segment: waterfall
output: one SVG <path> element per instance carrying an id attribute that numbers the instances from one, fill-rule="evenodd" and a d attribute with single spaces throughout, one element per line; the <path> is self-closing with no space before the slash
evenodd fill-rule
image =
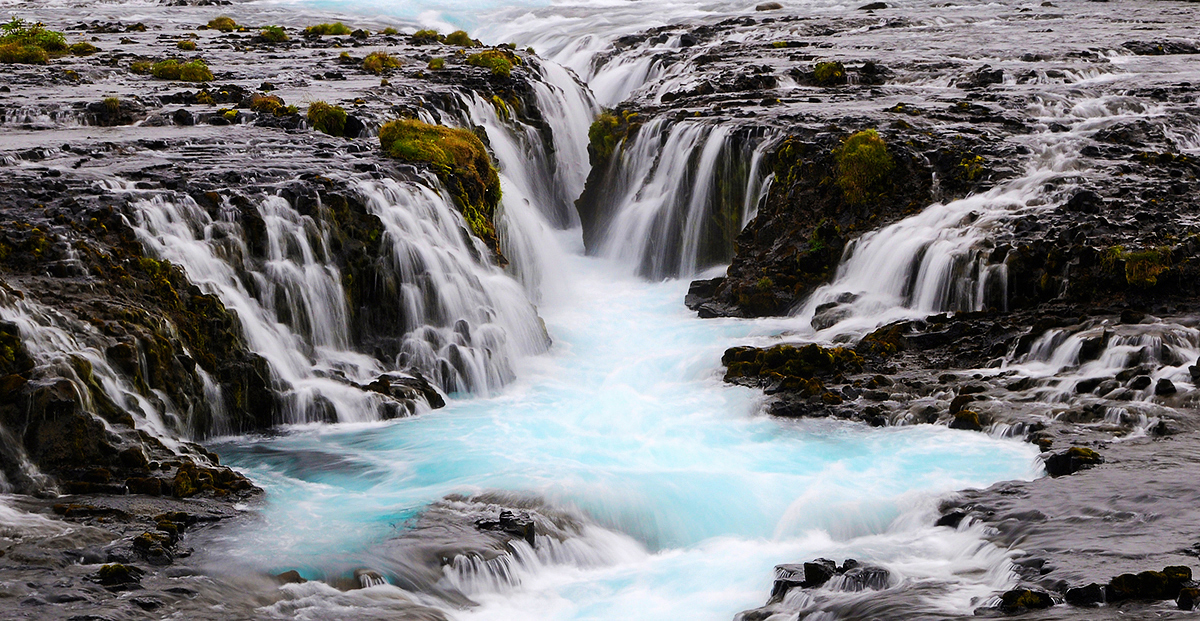
<path id="1" fill-rule="evenodd" d="M 993 308 L 1007 310 L 1008 272 L 1002 255 L 993 259 L 995 241 L 1011 229 L 1017 217 L 1057 207 L 1069 194 L 1054 189 L 1055 182 L 1068 181 L 1081 173 L 1077 169 L 1078 154 L 1094 133 L 1112 124 L 1157 113 L 1125 96 L 1086 97 L 1078 100 L 1047 96 L 1036 100 L 1031 107 L 1044 123 L 1059 122 L 1072 125 L 1068 132 L 1041 131 L 1027 139 L 1033 155 L 1024 174 L 984 193 L 945 203 L 932 204 L 920 213 L 864 235 L 848 243 L 833 281 L 813 292 L 794 312 L 801 329 L 831 339 L 844 335 L 861 336 L 883 324 L 943 312 L 977 311 Z"/>
<path id="2" fill-rule="evenodd" d="M 547 338 L 535 312 L 518 285 L 485 259 L 489 251 L 478 240 L 465 234 L 465 224 L 436 180 L 429 176 L 419 183 L 386 180 L 362 182 L 356 189 L 366 198 L 365 209 L 382 223 L 381 257 L 370 268 L 376 281 L 362 284 L 380 297 L 364 301 L 363 308 L 350 308 L 344 285 L 352 277 L 334 264 L 329 216 L 319 204 L 307 215 L 281 196 L 265 196 L 240 211 L 226 200 L 211 214 L 189 197 L 157 197 L 135 201 L 135 228 L 148 253 L 181 266 L 195 284 L 218 297 L 238 317 L 250 349 L 267 359 L 284 403 L 281 423 L 329 420 L 344 422 L 377 419 L 384 405 L 381 396 L 361 389 L 384 373 L 415 368 L 448 393 L 488 394 L 513 379 L 513 358 L 545 350 Z M 258 243 L 245 229 L 245 222 L 260 221 L 266 239 Z M 362 335 L 364 323 L 384 325 L 383 334 Z M 384 319 L 398 316 L 399 320 L 388 326 Z"/>
<path id="3" fill-rule="evenodd" d="M 503 254 L 510 262 L 509 271 L 525 288 L 527 295 L 534 300 L 561 295 L 568 289 L 567 275 L 562 271 L 566 247 L 577 245 L 563 239 L 559 232 L 577 227 L 579 220 L 574 201 L 583 190 L 588 162 L 586 130 L 599 109 L 587 90 L 570 71 L 552 63 L 541 63 L 531 60 L 531 67 L 542 79 L 533 81 L 535 101 L 510 103 L 496 97 L 489 100 L 474 92 L 460 95 L 458 110 L 448 111 L 449 120 L 464 127 L 482 127 L 498 167 L 503 197 L 494 219 Z M 534 110 L 514 110 L 518 105 L 537 104 Z M 521 112 L 532 115 L 539 124 L 528 122 Z"/>
<path id="4" fill-rule="evenodd" d="M 765 187 L 764 155 L 773 142 L 767 130 L 689 121 L 675 123 L 663 116 L 650 121 L 614 153 L 600 182 L 589 186 L 579 203 L 588 251 L 632 266 L 645 277 L 656 278 L 694 275 L 702 269 L 729 261 L 733 252 L 733 241 L 755 209 Z"/>

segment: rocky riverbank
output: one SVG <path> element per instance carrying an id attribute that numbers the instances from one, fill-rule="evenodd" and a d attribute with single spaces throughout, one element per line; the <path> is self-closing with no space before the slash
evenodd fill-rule
<path id="1" fill-rule="evenodd" d="M 267 432 L 280 423 L 384 420 L 442 407 L 446 393 L 475 388 L 471 382 L 508 381 L 500 345 L 479 346 L 490 328 L 452 317 L 454 300 L 436 290 L 436 270 L 412 273 L 396 243 L 419 244 L 418 238 L 403 238 L 386 209 L 408 193 L 458 209 L 470 227 L 446 229 L 466 251 L 464 268 L 486 273 L 506 264 L 497 234 L 499 184 L 482 127 L 456 136 L 391 137 L 385 153 L 377 136 L 386 120 L 407 119 L 419 129 L 444 118 L 469 118 L 468 107 L 482 101 L 498 119 L 528 128 L 541 149 L 553 152 L 553 132 L 542 117 L 533 85 L 542 78 L 534 55 L 506 48 L 489 48 L 461 34 L 370 32 L 366 28 L 318 27 L 322 16 L 294 16 L 281 28 L 270 11 L 234 10 L 235 21 L 208 7 L 153 8 L 126 22 L 119 7 L 80 19 L 52 6 L 30 6 L 14 25 L 49 52 L 5 64 L 0 84 L 0 160 L 0 258 L 3 354 L 0 358 L 0 478 L 14 526 L 5 532 L 2 560 L 5 617 L 101 619 L 178 614 L 202 618 L 207 607 L 227 605 L 235 618 L 269 604 L 279 583 L 268 575 L 221 582 L 188 562 L 191 551 L 250 513 L 262 491 L 199 443 L 216 436 Z M 72 54 L 44 41 L 58 30 Z M 467 377 L 473 369 L 486 369 L 491 378 Z M 413 330 L 430 344 L 414 345 Z"/>

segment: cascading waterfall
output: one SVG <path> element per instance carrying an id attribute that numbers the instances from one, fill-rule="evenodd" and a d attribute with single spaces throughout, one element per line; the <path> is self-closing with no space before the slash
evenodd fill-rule
<path id="1" fill-rule="evenodd" d="M 833 282 L 816 290 L 795 312 L 802 331 L 816 330 L 823 339 L 845 334 L 862 335 L 888 322 L 922 317 L 935 313 L 1007 308 L 1007 269 L 1004 262 L 993 260 L 994 241 L 1019 216 L 1051 208 L 1063 198 L 1046 192 L 1046 186 L 1078 174 L 1075 161 L 1090 135 L 1114 123 L 1157 113 L 1140 102 L 1126 96 L 1106 96 L 1075 101 L 1047 95 L 1037 99 L 1031 107 L 1048 126 L 1052 121 L 1072 124 L 1069 132 L 1054 133 L 1047 131 L 1032 136 L 1033 157 L 1024 175 L 985 193 L 929 207 L 920 213 L 849 242 Z"/>
<path id="2" fill-rule="evenodd" d="M 104 353 L 105 346 L 111 343 L 93 326 L 31 301 L 7 288 L 0 288 L 0 320 L 16 325 L 23 344 L 36 365 L 30 372 L 29 383 L 51 387 L 59 382 L 68 381 L 83 410 L 110 431 L 113 427 L 98 413 L 96 399 L 106 399 L 129 414 L 136 429 L 151 435 L 173 450 L 181 446 L 178 438 L 194 435 L 189 423 L 202 413 L 184 409 L 185 404 L 174 404 L 168 394 L 155 390 L 152 399 L 140 393 L 111 366 Z M 9 471 L 8 476 L 0 470 L 0 491 L 11 491 L 13 474 L 24 480 L 23 488 L 44 489 L 50 482 L 24 454 L 21 442 L 0 424 L 0 461 Z M 193 405 L 208 410 L 202 414 L 211 418 L 213 426 L 220 428 L 224 423 L 225 411 L 222 394 L 210 376 L 197 366 L 195 370 L 202 382 L 207 402 Z M 91 392 L 94 385 L 102 394 Z"/>
<path id="3" fill-rule="evenodd" d="M 694 275 L 705 268 L 728 261 L 733 251 L 733 241 L 751 215 L 767 185 L 762 156 L 774 141 L 766 130 L 686 121 L 677 123 L 661 116 L 647 123 L 606 163 L 607 177 L 603 187 L 590 188 L 581 200 L 581 217 L 585 218 L 585 238 L 589 251 L 633 266 L 643 277 L 656 278 Z"/>
<path id="4" fill-rule="evenodd" d="M 394 275 L 394 296 L 404 322 L 403 339 L 390 366 L 350 348 L 351 317 L 338 268 L 329 263 L 328 232 L 318 220 L 300 213 L 282 197 L 266 196 L 254 206 L 266 231 L 266 258 L 256 263 L 231 206 L 225 203 L 216 219 L 188 197 L 143 199 L 135 203 L 138 234 L 150 253 L 182 266 L 192 281 L 217 296 L 239 317 L 250 348 L 269 362 L 285 404 L 281 422 L 293 423 L 331 419 L 344 422 L 376 419 L 382 403 L 379 396 L 359 389 L 382 373 L 415 367 L 448 392 L 486 394 L 511 380 L 513 356 L 543 351 L 547 340 L 534 311 L 517 285 L 482 258 L 489 252 L 477 240 L 464 236 L 462 218 L 444 196 L 434 191 L 437 181 L 431 178 L 421 183 L 365 182 L 360 187 L 370 210 L 384 223 L 391 264 L 384 272 Z"/>
<path id="5" fill-rule="evenodd" d="M 1149 401 L 1154 399 L 1158 382 L 1165 379 L 1181 389 L 1194 385 L 1189 369 L 1200 357 L 1200 329 L 1172 323 L 1147 323 L 1087 326 L 1049 330 L 1032 342 L 1027 353 L 1010 356 L 1003 368 L 1046 382 L 1038 391 L 1040 400 L 1052 403 L 1067 403 L 1084 393 L 1104 398 L 1140 401 Z M 1146 377 L 1139 385 L 1136 381 L 1138 377 Z"/>
<path id="6" fill-rule="evenodd" d="M 424 185 L 385 180 L 361 183 L 359 187 L 368 198 L 368 208 L 384 222 L 385 234 L 392 245 L 391 258 L 403 301 L 404 337 L 396 363 L 400 369 L 411 365 L 428 372 L 449 392 L 489 393 L 513 379 L 512 363 L 519 356 L 542 353 L 548 345 L 546 333 L 520 286 L 493 266 L 479 263 L 475 257 L 487 255 L 488 249 L 475 237 L 463 237 L 461 219 L 447 200 Z"/>

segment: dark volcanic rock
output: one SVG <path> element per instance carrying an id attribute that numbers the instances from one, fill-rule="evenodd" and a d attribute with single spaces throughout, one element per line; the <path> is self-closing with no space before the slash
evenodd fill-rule
<path id="1" fill-rule="evenodd" d="M 1043 459 L 1048 474 L 1053 477 L 1065 476 L 1104 463 L 1103 458 L 1093 450 L 1081 447 L 1072 447 L 1064 451 L 1045 455 Z"/>

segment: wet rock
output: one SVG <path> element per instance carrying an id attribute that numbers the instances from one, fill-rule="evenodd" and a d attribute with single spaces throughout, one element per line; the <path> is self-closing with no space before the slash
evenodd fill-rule
<path id="1" fill-rule="evenodd" d="M 1181 588 L 1176 600 L 1177 607 L 1181 610 L 1189 611 L 1194 610 L 1200 605 L 1200 588 L 1193 586 Z"/>
<path id="2" fill-rule="evenodd" d="M 96 581 L 107 587 L 120 589 L 138 584 L 146 572 L 139 568 L 129 565 L 115 563 L 101 566 L 95 575 Z"/>
<path id="3" fill-rule="evenodd" d="M 1002 611 L 1006 613 L 1013 613 L 1050 608 L 1054 605 L 1052 597 L 1046 592 L 1026 589 L 1016 589 L 1005 592 L 1001 597 L 1001 602 L 998 607 Z"/>
<path id="4" fill-rule="evenodd" d="M 1158 56 L 1163 55 L 1192 54 L 1200 54 L 1200 48 L 1191 43 L 1180 41 L 1131 41 L 1123 44 L 1123 47 L 1138 55 Z"/>
<path id="5" fill-rule="evenodd" d="M 1155 395 L 1160 396 L 1167 396 L 1175 394 L 1177 390 L 1173 382 L 1165 377 L 1158 380 L 1155 386 Z"/>
<path id="6" fill-rule="evenodd" d="M 291 570 L 272 576 L 278 584 L 302 584 L 308 581 L 295 570 Z"/>
<path id="7" fill-rule="evenodd" d="M 1100 454 L 1090 449 L 1075 446 L 1060 452 L 1044 455 L 1043 459 L 1048 475 L 1052 477 L 1066 476 L 1105 462 Z"/>
<path id="8" fill-rule="evenodd" d="M 888 5 L 883 2 L 874 2 L 869 4 L 858 7 L 858 10 L 865 11 L 869 11 L 886 9 Z"/>
<path id="9" fill-rule="evenodd" d="M 126 99 L 109 98 L 103 101 L 90 103 L 85 107 L 89 124 L 106 127 L 111 126 L 130 125 L 147 117 L 146 107 L 136 100 Z"/>
<path id="10" fill-rule="evenodd" d="M 935 526 L 943 526 L 957 529 L 963 520 L 967 515 L 966 511 L 953 511 L 940 517 L 935 524 Z"/>
<path id="11" fill-rule="evenodd" d="M 958 81 L 956 85 L 960 88 L 982 88 L 996 84 L 1002 84 L 1004 80 L 1004 74 L 1002 69 L 994 69 L 987 65 L 977 70 L 964 79 Z"/>
<path id="12" fill-rule="evenodd" d="M 1128 383 L 1128 387 L 1133 390 L 1143 390 L 1149 387 L 1152 383 L 1152 380 L 1149 376 L 1143 375 L 1134 378 Z"/>
<path id="13" fill-rule="evenodd" d="M 976 431 L 983 431 L 983 426 L 979 414 L 971 410 L 962 410 L 955 414 L 949 426 L 952 429 Z"/>
<path id="14" fill-rule="evenodd" d="M 1095 606 L 1104 602 L 1105 589 L 1103 585 L 1093 583 L 1086 586 L 1068 589 L 1065 594 L 1065 601 L 1074 606 Z"/>
<path id="15" fill-rule="evenodd" d="M 965 408 L 964 407 L 977 399 L 972 395 L 968 395 L 960 394 L 953 399 L 949 407 L 950 414 L 956 414 Z"/>

